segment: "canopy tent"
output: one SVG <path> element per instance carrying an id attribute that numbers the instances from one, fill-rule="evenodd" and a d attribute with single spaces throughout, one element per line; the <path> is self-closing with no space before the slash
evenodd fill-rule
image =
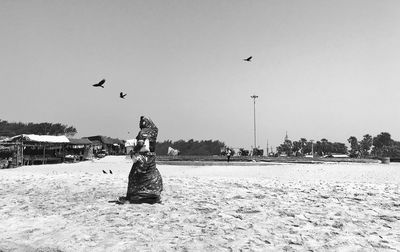
<path id="1" fill-rule="evenodd" d="M 173 147 L 168 147 L 168 152 L 166 153 L 170 156 L 175 156 L 179 155 L 180 151 L 176 149 L 171 148 Z"/>
<path id="2" fill-rule="evenodd" d="M 128 139 L 130 140 L 126 140 L 125 145 L 125 147 L 132 147 L 136 145 L 137 141 L 136 139 Z"/>
<path id="3" fill-rule="evenodd" d="M 68 138 L 70 144 L 73 145 L 91 145 L 93 144 L 92 141 L 91 141 L 88 139 L 83 138 L 81 139 L 72 138 Z"/>
<path id="4" fill-rule="evenodd" d="M 59 136 L 43 135 L 25 134 L 21 134 L 23 135 L 19 135 L 3 140 L 6 142 L 13 142 L 22 141 L 31 142 L 50 143 L 68 143 L 70 142 L 66 136 Z"/>
<path id="5" fill-rule="evenodd" d="M 8 138 L 4 140 L 0 143 L 2 145 L 10 145 L 14 147 L 12 165 L 13 167 L 23 165 L 42 163 L 42 164 L 51 163 L 58 163 L 63 161 L 63 151 L 64 145 L 70 143 L 70 142 L 66 136 L 39 135 L 31 134 L 23 134 Z"/>
<path id="6" fill-rule="evenodd" d="M 129 139 L 125 141 L 125 144 L 126 154 L 132 154 L 130 153 L 134 151 L 133 150 L 137 143 L 137 140 L 135 139 Z"/>

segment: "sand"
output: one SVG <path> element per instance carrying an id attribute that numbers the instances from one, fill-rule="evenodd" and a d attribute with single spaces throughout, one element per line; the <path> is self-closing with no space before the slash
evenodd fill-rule
<path id="1" fill-rule="evenodd" d="M 162 195 L 162 204 L 119 205 L 108 202 L 125 194 L 131 161 L 123 157 L 110 156 L 103 159 L 70 164 L 30 166 L 0 170 L 0 251 L 358 251 L 400 251 L 400 164 L 393 163 L 389 165 L 377 164 L 276 164 L 264 166 L 180 166 L 158 165 L 164 181 L 164 191 Z M 114 174 L 103 174 L 101 170 L 110 171 Z"/>

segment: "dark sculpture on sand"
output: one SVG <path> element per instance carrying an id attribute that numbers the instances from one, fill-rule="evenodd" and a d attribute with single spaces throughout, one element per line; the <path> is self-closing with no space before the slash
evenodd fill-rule
<path id="1" fill-rule="evenodd" d="M 156 167 L 156 156 L 155 152 L 156 140 L 158 132 L 158 129 L 151 119 L 141 116 L 139 125 L 140 130 L 136 138 L 137 142 L 132 154 L 133 164 L 129 176 L 127 193 L 126 197 L 122 197 L 118 200 L 122 202 L 139 203 L 147 203 L 152 204 L 161 202 L 160 194 L 163 189 L 162 179 L 161 175 Z"/>

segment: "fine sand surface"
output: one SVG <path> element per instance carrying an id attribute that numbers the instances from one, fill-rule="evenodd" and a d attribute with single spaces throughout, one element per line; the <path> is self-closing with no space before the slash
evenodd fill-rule
<path id="1" fill-rule="evenodd" d="M 400 164 L 393 163 L 389 165 L 377 164 L 279 164 L 260 166 L 180 166 L 158 165 L 164 181 L 164 191 L 162 195 L 162 204 L 120 205 L 107 202 L 125 194 L 131 161 L 123 157 L 111 157 L 72 164 L 32 166 L 0 170 L 0 251 L 219 251 L 400 251 Z M 114 174 L 103 174 L 102 170 L 111 170 Z"/>

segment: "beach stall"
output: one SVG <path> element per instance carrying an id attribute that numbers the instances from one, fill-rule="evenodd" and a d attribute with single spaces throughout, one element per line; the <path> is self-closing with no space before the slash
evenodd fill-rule
<path id="1" fill-rule="evenodd" d="M 133 151 L 135 144 L 136 146 L 137 141 L 136 139 L 129 139 L 125 141 L 125 148 L 126 152 L 124 153 L 129 154 Z"/>
<path id="2" fill-rule="evenodd" d="M 36 135 L 32 134 L 22 134 L 6 139 L 1 142 L 1 145 L 11 147 L 12 150 L 11 165 L 9 166 L 14 167 L 24 165 L 41 164 L 54 163 L 58 163 L 63 162 L 64 158 L 64 144 L 69 143 L 68 137 L 64 136 Z"/>
<path id="3" fill-rule="evenodd" d="M 12 158 L 14 151 L 14 150 L 13 146 L 4 146 L 0 144 L 0 169 L 5 168 L 9 168 L 11 164 Z"/>
<path id="4" fill-rule="evenodd" d="M 69 142 L 65 144 L 65 161 L 73 162 L 86 160 L 94 158 L 93 157 L 93 142 L 88 139 L 83 138 L 79 139 L 73 138 L 68 138 Z"/>
<path id="5" fill-rule="evenodd" d="M 94 150 L 95 154 L 98 153 L 104 153 L 107 155 L 121 155 L 125 154 L 125 148 L 124 141 L 117 139 L 109 137 L 98 135 L 96 136 L 84 137 L 95 143 L 95 147 Z M 101 145 L 101 149 L 100 150 L 99 145 Z"/>

